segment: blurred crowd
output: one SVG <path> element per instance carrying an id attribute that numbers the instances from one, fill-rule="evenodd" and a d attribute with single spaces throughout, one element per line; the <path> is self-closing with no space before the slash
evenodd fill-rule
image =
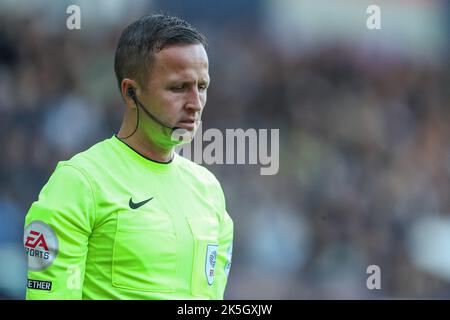
<path id="1" fill-rule="evenodd" d="M 444 62 L 426 66 L 411 60 L 392 59 L 384 52 L 362 53 L 347 45 L 334 44 L 287 57 L 263 32 L 242 23 L 229 28 L 208 30 L 211 84 L 203 120 L 204 128 L 280 128 L 280 172 L 273 176 L 261 176 L 256 165 L 215 165 L 207 166 L 220 178 L 226 195 L 228 210 L 235 223 L 235 238 L 233 262 L 226 297 L 230 299 L 266 298 L 270 299 L 355 298 L 450 298 L 450 263 L 437 266 L 449 252 L 450 240 L 438 232 L 450 224 L 450 146 L 447 142 L 450 132 L 450 115 L 448 111 L 450 72 Z M 116 42 L 123 26 L 111 29 L 100 38 L 87 36 L 80 32 L 49 33 L 37 26 L 37 21 L 31 17 L 19 19 L 2 15 L 0 22 L 0 143 L 3 151 L 0 161 L 0 297 L 22 299 L 24 292 L 26 266 L 21 247 L 24 217 L 58 162 L 117 132 L 124 109 L 113 74 L 113 59 Z M 381 290 L 368 290 L 366 283 L 368 265 L 378 265 L 381 271 Z"/>

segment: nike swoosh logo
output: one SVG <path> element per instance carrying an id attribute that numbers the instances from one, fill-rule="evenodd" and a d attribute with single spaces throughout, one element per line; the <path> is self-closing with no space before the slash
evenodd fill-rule
<path id="1" fill-rule="evenodd" d="M 130 198 L 129 203 L 130 208 L 132 209 L 136 209 L 142 206 L 154 198 L 152 197 L 148 199 L 140 202 L 136 203 L 133 202 L 132 198 Z"/>

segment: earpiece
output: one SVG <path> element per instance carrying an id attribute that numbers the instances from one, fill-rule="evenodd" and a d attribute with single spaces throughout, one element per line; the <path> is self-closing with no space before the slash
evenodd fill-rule
<path id="1" fill-rule="evenodd" d="M 127 95 L 134 100 L 136 97 L 136 95 L 134 87 L 129 87 L 127 90 Z"/>

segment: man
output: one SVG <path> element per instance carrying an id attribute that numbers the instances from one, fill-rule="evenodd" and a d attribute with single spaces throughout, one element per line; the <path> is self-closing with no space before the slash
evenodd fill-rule
<path id="1" fill-rule="evenodd" d="M 119 133 L 66 161 L 61 161 L 25 217 L 24 245 L 29 259 L 27 290 L 27 299 L 223 299 L 231 259 L 233 223 L 226 211 L 224 196 L 218 180 L 208 170 L 174 153 L 175 145 L 193 138 L 206 102 L 209 79 L 205 37 L 180 18 L 161 15 L 145 16 L 128 26 L 120 37 L 115 56 L 115 71 L 126 109 Z"/>

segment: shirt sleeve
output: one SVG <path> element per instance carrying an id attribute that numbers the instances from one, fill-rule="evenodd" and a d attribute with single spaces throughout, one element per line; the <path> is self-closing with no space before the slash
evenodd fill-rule
<path id="1" fill-rule="evenodd" d="M 220 184 L 218 184 L 218 188 L 220 203 L 219 207 L 221 220 L 220 222 L 219 241 L 218 253 L 217 254 L 215 271 L 216 275 L 216 295 L 217 299 L 223 299 L 228 279 L 228 275 L 231 267 L 233 244 L 233 231 L 234 227 L 233 222 L 226 209 L 225 198 Z"/>
<path id="2" fill-rule="evenodd" d="M 87 176 L 77 168 L 71 165 L 60 163 L 39 195 L 38 201 L 33 203 L 25 218 L 24 245 L 28 260 L 28 275 L 26 295 L 26 299 L 81 299 L 89 237 L 95 220 L 95 204 L 93 191 Z"/>

